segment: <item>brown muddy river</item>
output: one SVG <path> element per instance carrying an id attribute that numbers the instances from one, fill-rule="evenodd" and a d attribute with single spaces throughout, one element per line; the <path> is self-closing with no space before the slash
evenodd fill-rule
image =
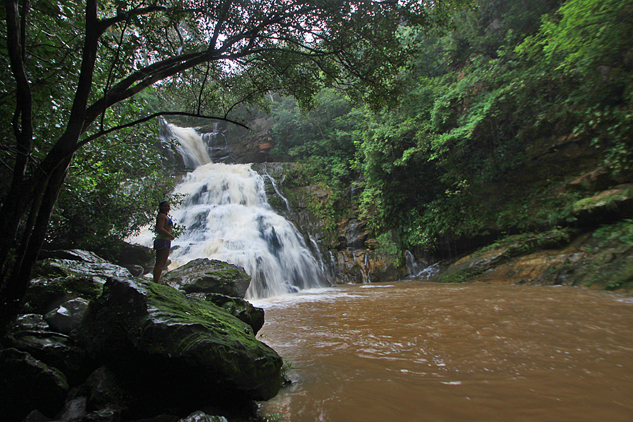
<path id="1" fill-rule="evenodd" d="M 300 422 L 330 421 L 399 422 L 481 421 L 526 422 L 628 422 L 633 421 L 633 299 L 607 293 L 567 287 L 512 286 L 467 284 L 451 285 L 406 281 L 396 283 L 347 286 L 301 293 L 295 296 L 254 302 L 266 310 L 266 323 L 258 337 L 273 348 L 291 364 L 289 376 L 293 383 L 281 390 L 278 396 L 262 405 L 261 415 L 269 415 L 279 421 Z"/>

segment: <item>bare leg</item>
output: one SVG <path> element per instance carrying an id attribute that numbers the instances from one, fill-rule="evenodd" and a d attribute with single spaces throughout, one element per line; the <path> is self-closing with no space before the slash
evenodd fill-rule
<path id="1" fill-rule="evenodd" d="M 153 281 L 160 284 L 160 278 L 163 270 L 165 266 L 169 255 L 170 249 L 168 248 L 164 248 L 156 251 L 156 261 L 155 266 L 153 272 Z"/>

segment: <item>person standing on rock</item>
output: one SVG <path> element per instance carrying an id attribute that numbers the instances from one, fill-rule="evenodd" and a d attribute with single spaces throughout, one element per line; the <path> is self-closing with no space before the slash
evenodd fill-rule
<path id="1" fill-rule="evenodd" d="M 171 241 L 176 238 L 171 233 L 173 226 L 173 222 L 168 216 L 171 207 L 168 201 L 164 200 L 159 203 L 159 211 L 157 215 L 155 229 L 157 236 L 154 241 L 154 248 L 156 252 L 156 261 L 153 273 L 153 281 L 160 284 L 160 278 L 169 256 L 171 245 Z"/>

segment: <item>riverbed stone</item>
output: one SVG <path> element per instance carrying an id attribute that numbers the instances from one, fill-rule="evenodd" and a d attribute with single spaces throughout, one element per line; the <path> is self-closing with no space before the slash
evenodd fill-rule
<path id="1" fill-rule="evenodd" d="M 80 339 L 94 359 L 103 363 L 115 373 L 139 402 L 160 408 L 176 403 L 202 404 L 240 397 L 247 399 L 266 400 L 275 396 L 280 388 L 282 359 L 274 350 L 257 340 L 249 326 L 214 304 L 185 295 L 171 287 L 139 279 L 110 278 L 105 285 L 103 295 L 92 302 L 84 319 Z"/>
<path id="2" fill-rule="evenodd" d="M 241 267 L 221 261 L 204 258 L 192 260 L 192 261 L 165 274 L 161 279 L 163 283 L 180 289 L 188 293 L 217 293 L 229 296 L 244 298 L 252 278 Z"/>

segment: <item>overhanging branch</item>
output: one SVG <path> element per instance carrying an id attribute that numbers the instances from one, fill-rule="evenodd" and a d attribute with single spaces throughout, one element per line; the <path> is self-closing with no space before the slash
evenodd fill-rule
<path id="1" fill-rule="evenodd" d="M 98 138 L 113 132 L 137 125 L 148 121 L 160 116 L 185 116 L 224 121 L 244 128 L 250 131 L 250 128 L 244 124 L 225 117 L 211 116 L 193 113 L 181 112 L 158 112 L 137 120 L 121 125 L 105 130 L 100 131 L 94 134 L 89 136 L 78 143 L 76 150 L 90 142 Z"/>

